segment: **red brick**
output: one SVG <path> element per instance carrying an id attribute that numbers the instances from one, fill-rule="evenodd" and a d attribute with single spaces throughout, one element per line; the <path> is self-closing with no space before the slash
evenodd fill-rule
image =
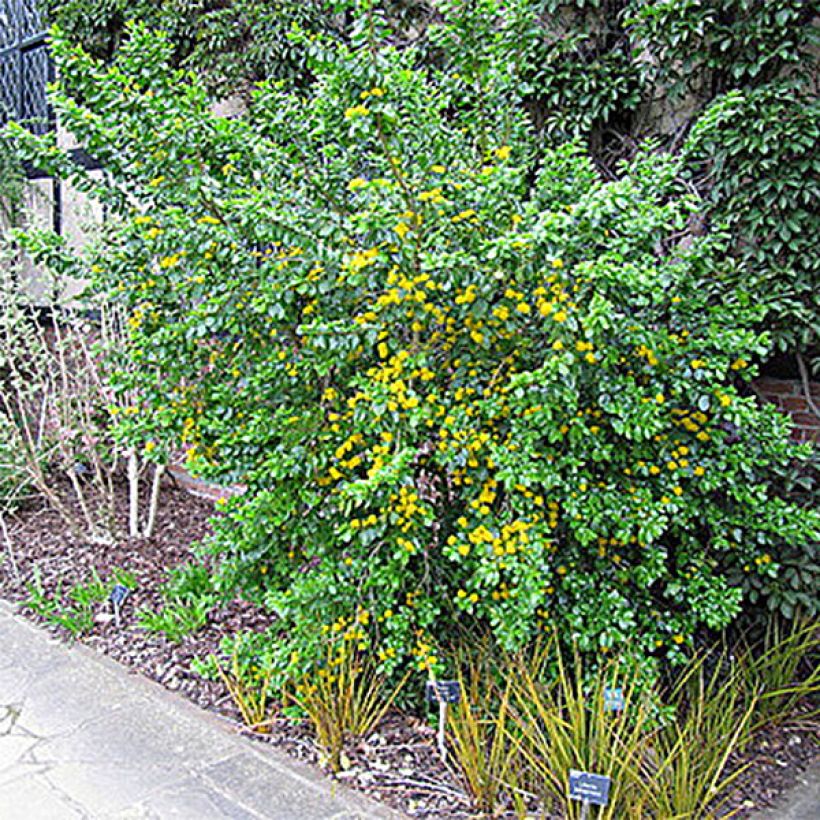
<path id="1" fill-rule="evenodd" d="M 790 395 L 794 393 L 796 384 L 795 382 L 782 380 L 777 380 L 768 378 L 764 378 L 758 380 L 754 383 L 758 390 L 766 396 L 773 395 Z"/>
<path id="2" fill-rule="evenodd" d="M 808 412 L 808 403 L 804 397 L 792 396 L 794 397 L 785 397 L 780 399 L 779 404 L 782 408 L 790 413 L 804 413 Z"/>
<path id="3" fill-rule="evenodd" d="M 790 413 L 794 426 L 810 429 L 820 429 L 820 419 L 812 413 L 805 412 L 807 413 Z"/>

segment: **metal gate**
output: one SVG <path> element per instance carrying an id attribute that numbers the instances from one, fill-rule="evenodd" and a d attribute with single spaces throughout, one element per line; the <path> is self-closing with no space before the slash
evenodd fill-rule
<path id="1" fill-rule="evenodd" d="M 54 125 L 46 94 L 46 85 L 53 80 L 53 66 L 48 53 L 45 24 L 37 7 L 37 0 L 0 0 L 0 124 L 13 119 L 37 134 L 43 134 L 52 129 Z"/>

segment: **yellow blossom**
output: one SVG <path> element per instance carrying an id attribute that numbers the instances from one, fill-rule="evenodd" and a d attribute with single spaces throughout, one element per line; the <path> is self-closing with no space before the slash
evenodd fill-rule
<path id="1" fill-rule="evenodd" d="M 474 209 L 467 209 L 452 217 L 451 220 L 453 223 L 457 223 L 463 221 L 472 217 L 476 217 L 478 215 Z"/>
<path id="2" fill-rule="evenodd" d="M 180 254 L 174 254 L 169 256 L 164 257 L 160 260 L 159 264 L 161 268 L 166 269 L 176 266 L 180 260 Z"/>
<path id="3" fill-rule="evenodd" d="M 344 113 L 345 119 L 351 119 L 360 116 L 366 116 L 370 113 L 370 109 L 363 105 L 358 105 L 351 107 L 347 108 Z"/>

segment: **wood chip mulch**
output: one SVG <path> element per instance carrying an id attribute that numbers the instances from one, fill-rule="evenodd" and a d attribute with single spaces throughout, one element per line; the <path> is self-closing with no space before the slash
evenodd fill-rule
<path id="1" fill-rule="evenodd" d="M 134 614 L 138 608 L 159 608 L 163 601 L 159 589 L 171 568 L 191 561 L 191 545 L 208 535 L 214 510 L 213 501 L 195 497 L 169 482 L 164 488 L 154 536 L 146 540 L 120 539 L 115 545 L 103 547 L 79 541 L 68 535 L 60 518 L 40 500 L 34 500 L 6 520 L 21 578 L 14 578 L 4 545 L 0 542 L 0 597 L 19 605 L 22 613 L 36 621 L 44 621 L 24 606 L 36 565 L 46 592 L 88 581 L 94 569 L 106 580 L 116 567 L 133 573 L 138 587 L 125 605 L 121 628 L 105 616 L 107 605 L 101 607 L 99 620 L 82 642 L 230 721 L 241 732 L 241 718 L 221 683 L 204 680 L 190 669 L 192 660 L 218 651 L 221 638 L 241 630 L 263 629 L 270 624 L 270 616 L 238 598 L 212 611 L 205 628 L 175 644 L 163 635 L 149 633 L 138 624 Z M 348 766 L 338 779 L 411 816 L 452 820 L 477 817 L 458 775 L 438 760 L 433 729 L 418 717 L 391 712 L 376 730 L 347 749 Z M 757 737 L 751 748 L 733 760 L 733 766 L 750 764 L 738 781 L 735 795 L 720 811 L 738 818 L 751 817 L 755 811 L 767 806 L 794 783 L 798 774 L 820 753 L 820 738 L 806 723 L 773 729 Z M 258 740 L 280 747 L 293 756 L 319 765 L 320 757 L 307 725 L 275 714 L 269 733 L 252 735 Z"/>

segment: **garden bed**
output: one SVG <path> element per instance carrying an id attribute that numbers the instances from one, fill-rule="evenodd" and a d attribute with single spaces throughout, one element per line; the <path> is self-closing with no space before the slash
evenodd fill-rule
<path id="1" fill-rule="evenodd" d="M 139 608 L 157 609 L 162 603 L 160 585 L 167 579 L 167 570 L 190 559 L 190 545 L 208 534 L 214 504 L 169 484 L 164 491 L 155 534 L 150 540 L 122 540 L 110 547 L 81 543 L 69 535 L 59 517 L 40 501 L 32 501 L 7 522 L 21 576 L 15 580 L 6 557 L 0 564 L 0 597 L 20 605 L 22 613 L 44 624 L 45 620 L 25 607 L 34 567 L 38 567 L 43 590 L 48 594 L 88 581 L 94 570 L 105 580 L 117 569 L 133 574 L 137 587 L 125 605 L 120 628 L 108 615 L 108 605 L 98 605 L 93 630 L 81 638 L 84 643 L 241 727 L 240 715 L 221 683 L 205 680 L 190 669 L 192 660 L 217 651 L 223 636 L 267 626 L 270 616 L 237 599 L 212 611 L 204 628 L 174 644 L 162 634 L 149 633 L 138 623 L 135 613 Z M 349 766 L 338 776 L 347 783 L 412 816 L 454 818 L 475 816 L 459 779 L 438 760 L 433 728 L 419 719 L 393 711 L 367 738 L 348 748 Z M 795 782 L 796 777 L 820 752 L 818 734 L 809 727 L 792 728 L 788 725 L 758 735 L 742 757 L 732 759 L 732 767 L 751 764 L 738 781 L 735 793 L 721 812 L 747 818 L 772 802 Z M 281 747 L 294 756 L 317 764 L 321 760 L 307 725 L 274 714 L 269 734 L 253 734 L 254 739 Z"/>

